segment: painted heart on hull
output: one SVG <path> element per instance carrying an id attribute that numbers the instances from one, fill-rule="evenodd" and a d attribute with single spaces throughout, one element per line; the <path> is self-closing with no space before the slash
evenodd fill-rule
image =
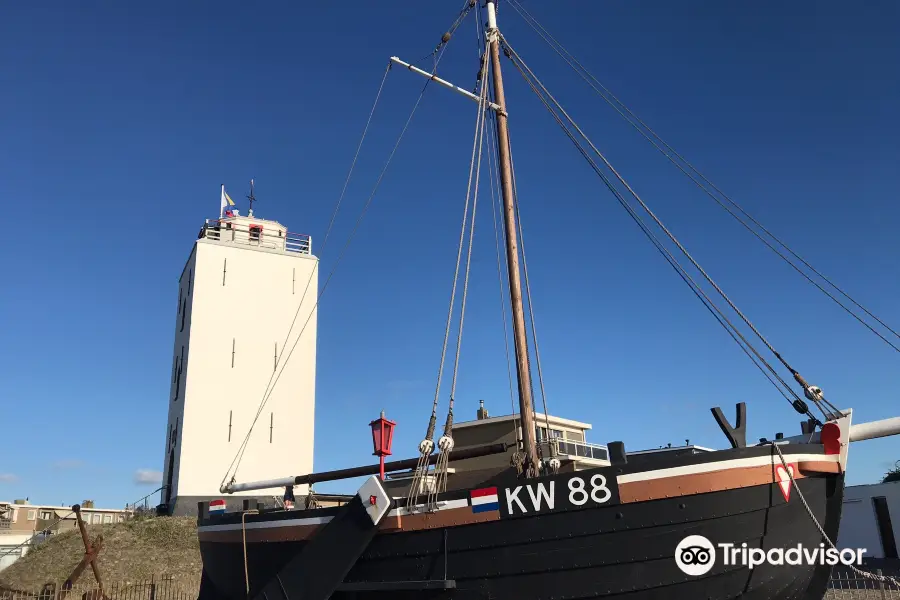
<path id="1" fill-rule="evenodd" d="M 790 501 L 790 497 L 792 482 L 792 478 L 795 472 L 793 465 L 788 465 L 787 469 L 782 465 L 778 465 L 775 470 L 776 481 L 786 502 Z"/>

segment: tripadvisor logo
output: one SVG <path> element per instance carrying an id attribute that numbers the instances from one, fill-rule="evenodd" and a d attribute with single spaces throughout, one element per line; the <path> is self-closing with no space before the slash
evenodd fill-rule
<path id="1" fill-rule="evenodd" d="M 714 546 L 707 538 L 697 535 L 685 537 L 676 547 L 675 556 L 676 563 L 680 570 L 689 576 L 699 576 L 708 572 L 713 566 L 715 562 L 716 551 Z"/>
<path id="2" fill-rule="evenodd" d="M 703 536 L 693 535 L 685 538 L 675 548 L 675 560 L 679 569 L 687 575 L 696 577 L 703 575 L 710 571 L 716 562 L 718 553 L 723 565 L 741 565 L 751 569 L 764 564 L 779 566 L 784 565 L 825 565 L 834 566 L 838 564 L 851 565 L 860 565 L 866 548 L 838 550 L 834 548 L 825 548 L 824 543 L 812 548 L 805 548 L 800 544 L 786 548 L 771 548 L 767 550 L 749 547 L 745 542 L 739 546 L 732 543 L 720 543 L 716 545 Z"/>

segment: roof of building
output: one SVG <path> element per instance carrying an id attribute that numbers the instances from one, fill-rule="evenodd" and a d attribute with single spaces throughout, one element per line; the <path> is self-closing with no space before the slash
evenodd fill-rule
<path id="1" fill-rule="evenodd" d="M 650 453 L 656 453 L 668 451 L 687 450 L 696 450 L 702 452 L 712 452 L 716 450 L 710 448 L 693 445 L 689 445 L 687 446 L 682 446 L 662 447 L 654 449 L 649 449 L 638 451 L 628 451 L 626 455 L 636 455 Z"/>
<path id="2" fill-rule="evenodd" d="M 37 504 L 17 504 L 12 501 L 0 501 L 0 506 L 7 506 L 16 508 L 39 509 L 43 510 L 64 511 L 68 514 L 72 510 L 71 506 L 64 506 Z M 132 509 L 117 509 L 109 508 L 85 507 L 81 507 L 82 512 L 94 511 L 97 512 L 130 513 L 134 512 Z"/>
<path id="3" fill-rule="evenodd" d="M 879 488 L 882 486 L 887 486 L 883 489 L 892 489 L 894 488 L 889 486 L 897 486 L 900 490 L 900 481 L 893 481 L 889 482 L 877 482 L 864 484 L 860 484 L 848 486 L 845 487 L 845 499 L 851 490 L 859 490 L 857 491 L 870 490 L 873 488 Z"/>
<path id="4" fill-rule="evenodd" d="M 593 429 L 591 424 L 553 416 L 552 415 L 546 416 L 542 413 L 535 413 L 535 420 L 539 427 L 549 419 L 551 425 L 559 425 L 575 429 L 588 430 Z M 453 423 L 453 428 L 462 428 L 497 423 L 507 422 L 520 419 L 518 414 L 514 414 L 467 421 Z"/>

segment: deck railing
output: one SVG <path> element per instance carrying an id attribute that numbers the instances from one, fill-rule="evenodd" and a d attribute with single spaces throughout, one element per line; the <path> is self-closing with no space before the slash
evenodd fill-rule
<path id="1" fill-rule="evenodd" d="M 288 232 L 284 232 L 280 230 L 268 231 L 262 226 L 247 225 L 216 219 L 207 219 L 200 233 L 200 237 L 215 241 L 268 249 L 288 253 L 311 254 L 311 239 L 310 235 Z"/>
<path id="2" fill-rule="evenodd" d="M 603 445 L 558 438 L 552 441 L 557 444 L 559 457 L 576 460 L 583 458 L 599 460 L 609 460 L 609 453 L 607 447 Z M 541 440 L 541 448 L 544 456 L 549 458 L 550 454 L 549 442 L 546 440 Z"/>

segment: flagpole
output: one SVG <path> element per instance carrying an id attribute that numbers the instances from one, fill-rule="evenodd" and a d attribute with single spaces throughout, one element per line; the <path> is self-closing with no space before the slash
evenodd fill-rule
<path id="1" fill-rule="evenodd" d="M 224 211 L 226 204 L 225 195 L 224 184 L 221 185 L 220 208 L 220 219 L 224 218 Z"/>

